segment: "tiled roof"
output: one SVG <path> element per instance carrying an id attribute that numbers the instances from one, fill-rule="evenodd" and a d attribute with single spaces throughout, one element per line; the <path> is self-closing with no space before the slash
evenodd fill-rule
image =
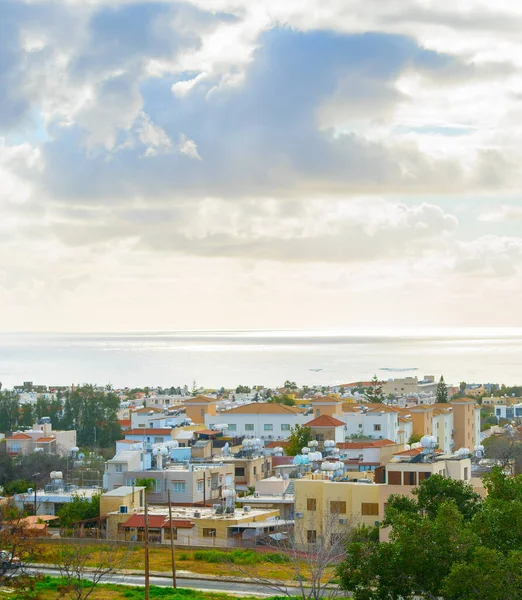
<path id="1" fill-rule="evenodd" d="M 346 442 L 338 443 L 337 445 L 340 449 L 344 449 L 348 450 L 353 449 L 373 448 L 377 448 L 390 445 L 395 445 L 395 442 L 388 439 L 384 439 L 380 440 L 376 440 L 355 442 Z"/>
<path id="2" fill-rule="evenodd" d="M 335 396 L 322 396 L 320 397 L 315 397 L 311 399 L 311 403 L 313 404 L 318 403 L 338 403 L 343 401 L 344 400 L 340 398 Z"/>
<path id="3" fill-rule="evenodd" d="M 184 400 L 184 404 L 199 403 L 197 404 L 204 403 L 213 403 L 217 402 L 217 400 L 203 395 L 198 395 L 198 396 Z"/>
<path id="4" fill-rule="evenodd" d="M 170 526 L 169 519 L 163 515 L 148 515 L 148 526 L 151 528 L 165 528 Z M 145 528 L 145 515 L 133 514 L 128 520 L 123 523 L 123 527 L 136 528 Z M 193 528 L 195 524 L 188 520 L 182 519 L 172 519 L 172 526 L 176 528 Z"/>
<path id="5" fill-rule="evenodd" d="M 54 437 L 42 437 L 35 440 L 36 443 L 40 443 L 40 442 L 44 443 L 56 441 L 56 438 Z"/>
<path id="6" fill-rule="evenodd" d="M 250 403 L 219 413 L 220 415 L 247 414 L 302 414 L 304 411 L 295 407 L 276 403 Z"/>
<path id="7" fill-rule="evenodd" d="M 141 407 L 141 408 L 133 410 L 132 412 L 135 413 L 143 413 L 154 412 L 158 413 L 159 412 L 163 412 L 163 410 L 158 408 L 152 407 Z"/>
<path id="8" fill-rule="evenodd" d="M 18 433 L 10 437 L 6 438 L 6 441 L 15 440 L 30 440 L 34 439 L 25 434 L 21 433 Z"/>
<path id="9" fill-rule="evenodd" d="M 289 442 L 285 440 L 280 440 L 278 441 L 271 441 L 266 444 L 265 443 L 265 448 L 272 448 L 281 447 L 283 448 L 289 445 Z"/>
<path id="10" fill-rule="evenodd" d="M 329 415 L 322 415 L 305 424 L 304 426 L 309 427 L 335 427 L 344 426 L 345 423 Z"/>
<path id="11" fill-rule="evenodd" d="M 124 439 L 122 440 L 118 440 L 116 441 L 117 445 L 119 443 L 132 444 L 137 443 L 133 440 L 128 440 Z"/>
<path id="12" fill-rule="evenodd" d="M 124 432 L 125 436 L 132 435 L 170 435 L 172 430 L 169 428 L 137 428 Z"/>

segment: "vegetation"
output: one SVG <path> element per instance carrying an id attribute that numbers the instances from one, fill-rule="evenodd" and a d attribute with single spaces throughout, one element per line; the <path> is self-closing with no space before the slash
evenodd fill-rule
<path id="1" fill-rule="evenodd" d="M 380 543 L 353 541 L 347 545 L 347 556 L 337 570 L 342 588 L 353 593 L 354 600 L 375 600 L 397 598 L 412 599 L 416 597 L 451 600 L 489 598 L 507 600 L 521 597 L 522 533 L 522 477 L 508 478 L 500 468 L 496 468 L 483 478 L 489 494 L 484 501 L 465 483 L 436 476 L 424 480 L 414 493 L 415 497 L 397 496 L 390 497 L 383 526 L 390 526 L 389 541 Z"/>
<path id="2" fill-rule="evenodd" d="M 371 385 L 364 390 L 364 396 L 367 402 L 374 403 L 383 403 L 386 399 L 386 395 L 383 391 L 382 382 L 379 381 L 376 375 L 371 379 Z"/>
<path id="3" fill-rule="evenodd" d="M 419 443 L 422 436 L 421 436 L 417 434 L 412 434 L 408 440 L 408 442 L 406 443 L 410 444 Z"/>
<path id="4" fill-rule="evenodd" d="M 295 400 L 288 395 L 286 394 L 276 396 L 272 396 L 266 400 L 269 403 L 273 403 L 282 404 L 288 406 L 295 406 Z"/>
<path id="5" fill-rule="evenodd" d="M 285 454 L 289 456 L 295 456 L 301 453 L 302 448 L 308 445 L 308 444 L 312 439 L 312 429 L 298 424 L 291 428 L 289 437 L 288 438 L 288 443 L 285 448 Z"/>
<path id="6" fill-rule="evenodd" d="M 436 389 L 436 403 L 448 403 L 448 392 L 446 384 L 442 375 L 441 376 Z"/>
<path id="7" fill-rule="evenodd" d="M 238 385 L 236 389 L 236 394 L 247 394 L 251 392 L 251 388 L 248 386 L 242 385 Z"/>
<path id="8" fill-rule="evenodd" d="M 86 520 L 96 518 L 100 516 L 100 495 L 96 494 L 90 499 L 78 495 L 74 496 L 72 501 L 64 504 L 57 513 L 60 518 L 60 525 L 63 527 L 70 528 L 75 523 Z"/>

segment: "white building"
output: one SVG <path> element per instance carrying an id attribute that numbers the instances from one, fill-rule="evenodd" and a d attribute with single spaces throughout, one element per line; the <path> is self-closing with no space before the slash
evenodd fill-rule
<path id="1" fill-rule="evenodd" d="M 258 438 L 266 442 L 274 440 L 283 440 L 289 437 L 291 428 L 297 424 L 304 425 L 310 418 L 305 416 L 303 410 L 290 406 L 274 403 L 251 403 L 221 412 L 214 416 L 205 414 L 205 424 L 209 429 L 218 424 L 228 424 L 228 435 L 243 436 L 250 438 Z"/>
<path id="2" fill-rule="evenodd" d="M 362 405 L 347 404 L 343 405 L 343 417 L 346 423 L 346 436 L 349 437 L 360 435 L 372 439 L 386 439 L 396 442 L 401 442 L 401 437 L 398 430 L 404 428 L 399 426 L 399 409 L 382 404 L 368 404 Z"/>
<path id="3" fill-rule="evenodd" d="M 449 404 L 447 408 L 435 408 L 433 412 L 432 431 L 432 435 L 437 439 L 438 447 L 445 453 L 449 453 L 453 452 L 454 446 L 453 436 L 454 422 L 452 407 Z"/>

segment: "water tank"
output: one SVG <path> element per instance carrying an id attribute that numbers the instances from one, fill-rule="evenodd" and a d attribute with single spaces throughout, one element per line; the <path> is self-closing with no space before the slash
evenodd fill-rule
<path id="1" fill-rule="evenodd" d="M 246 504 L 243 508 L 244 512 L 250 512 L 251 510 L 251 506 L 247 505 Z"/>
<path id="2" fill-rule="evenodd" d="M 59 471 L 52 471 L 50 474 L 50 478 L 54 480 L 55 479 L 63 479 L 63 472 Z"/>

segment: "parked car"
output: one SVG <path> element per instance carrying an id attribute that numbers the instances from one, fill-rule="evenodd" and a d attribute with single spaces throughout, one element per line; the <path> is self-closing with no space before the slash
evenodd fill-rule
<path id="1" fill-rule="evenodd" d="M 0 561 L 1 571 L 4 572 L 8 569 L 16 569 L 21 567 L 21 561 L 19 558 L 4 550 L 0 550 Z"/>

